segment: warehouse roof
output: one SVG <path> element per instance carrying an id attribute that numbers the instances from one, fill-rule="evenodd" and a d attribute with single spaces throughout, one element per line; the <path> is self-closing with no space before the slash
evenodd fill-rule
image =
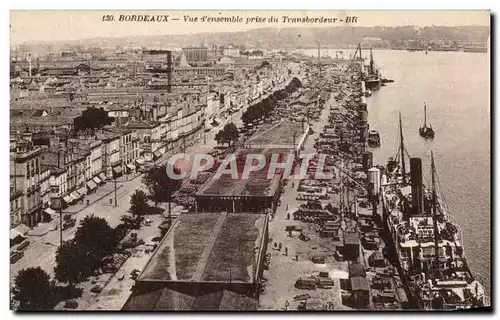
<path id="1" fill-rule="evenodd" d="M 128 311 L 155 311 L 168 310 L 183 311 L 222 310 L 229 311 L 246 310 L 257 310 L 257 300 L 249 297 L 225 290 L 222 290 L 199 296 L 195 296 L 182 293 L 164 287 L 156 290 L 148 290 L 144 292 L 134 292 L 122 309 Z"/>
<path id="2" fill-rule="evenodd" d="M 224 174 L 219 177 L 214 176 L 203 185 L 198 192 L 196 196 L 231 196 L 254 197 L 273 197 L 278 189 L 281 178 L 280 173 L 280 169 L 276 170 L 271 179 L 268 178 L 269 166 L 271 158 L 273 154 L 280 154 L 285 158 L 278 161 L 282 162 L 286 162 L 286 154 L 290 153 L 290 149 L 238 149 L 235 155 L 238 175 L 238 179 L 234 179 L 230 174 Z M 247 157 L 248 154 L 263 154 L 266 158 L 266 165 L 261 169 L 250 173 L 247 180 L 242 178 Z"/>
<path id="3" fill-rule="evenodd" d="M 367 279 L 363 277 L 353 277 L 355 278 L 351 278 L 351 287 L 352 291 L 356 291 L 360 290 L 365 291 L 369 291 L 370 289 L 370 287 Z"/>
<path id="4" fill-rule="evenodd" d="M 263 249 L 262 243 L 267 219 L 265 214 L 229 213 L 188 213 L 180 215 L 162 241 L 139 277 L 137 281 L 160 282 L 226 282 L 253 283 L 257 267 L 256 262 Z"/>

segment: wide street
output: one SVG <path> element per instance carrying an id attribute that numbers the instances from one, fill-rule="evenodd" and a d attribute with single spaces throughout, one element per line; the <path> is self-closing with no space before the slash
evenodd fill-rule
<path id="1" fill-rule="evenodd" d="M 314 264 L 311 260 L 312 256 L 317 253 L 327 252 L 331 248 L 323 247 L 322 241 L 315 230 L 311 229 L 310 225 L 293 220 L 293 213 L 304 201 L 296 200 L 297 194 L 298 181 L 293 181 L 295 186 L 289 181 L 281 197 L 281 204 L 277 209 L 275 217 L 269 222 L 269 237 L 273 241 L 269 244 L 268 251 L 271 255 L 270 269 L 264 272 L 264 277 L 268 280 L 266 288 L 260 299 L 260 310 L 285 310 L 286 301 L 290 302 L 289 309 L 297 309 L 299 302 L 294 300 L 295 296 L 306 293 L 305 291 L 295 288 L 294 284 L 298 278 L 316 275 L 321 269 L 321 265 Z M 338 309 L 350 309 L 342 306 L 340 284 L 339 279 L 334 279 L 335 284 L 332 289 L 317 290 L 313 293 L 309 292 L 311 297 L 308 302 L 311 306 L 323 308 L 322 303 L 330 302 Z M 314 147 L 315 140 L 327 122 L 330 108 L 338 106 L 333 94 L 326 104 L 319 120 L 310 123 L 314 133 L 308 136 L 302 153 L 307 154 L 317 153 Z M 304 227 L 304 234 L 310 237 L 311 241 L 303 241 L 298 238 L 299 232 L 294 232 L 290 235 L 284 229 L 289 225 L 295 225 Z M 274 248 L 274 243 L 281 244 L 288 250 L 287 255 L 284 254 L 285 249 L 279 250 Z M 331 202 L 336 205 L 338 200 L 334 197 L 324 203 Z M 290 219 L 287 218 L 287 213 L 290 213 Z M 337 177 L 339 172 L 335 170 Z M 289 270 L 285 274 L 283 270 Z"/>
<path id="2" fill-rule="evenodd" d="M 113 181 L 108 181 L 103 185 L 98 187 L 96 192 L 86 196 L 83 204 L 78 203 L 71 206 L 63 211 L 63 215 L 69 213 L 77 220 L 75 226 L 63 231 L 62 234 L 63 240 L 68 240 L 72 238 L 81 220 L 87 216 L 92 215 L 106 219 L 111 227 L 116 227 L 120 222 L 121 216 L 127 214 L 130 207 L 130 196 L 138 189 L 146 189 L 142 182 L 142 174 L 136 173 L 126 176 L 120 177 L 117 181 L 117 189 L 116 194 L 117 202 L 117 206 L 114 205 L 115 197 Z M 30 267 L 35 267 L 39 266 L 50 275 L 54 276 L 55 258 L 56 252 L 60 242 L 60 233 L 59 229 L 55 230 L 56 225 L 59 226 L 59 217 L 54 217 L 53 221 L 39 225 L 28 233 L 27 238 L 30 244 L 24 252 L 23 258 L 11 265 L 10 269 L 11 283 L 12 283 L 19 270 Z M 241 118 L 242 112 L 241 110 L 223 119 L 218 127 L 214 127 L 208 132 L 206 132 L 205 143 L 203 133 L 195 144 L 185 149 L 187 154 L 193 155 L 197 153 L 206 152 L 210 150 L 216 145 L 215 138 L 215 134 L 224 127 L 225 123 L 233 122 L 238 126 L 242 125 Z M 169 158 L 167 153 L 158 163 L 166 162 Z M 91 205 L 85 204 L 88 199 Z"/>

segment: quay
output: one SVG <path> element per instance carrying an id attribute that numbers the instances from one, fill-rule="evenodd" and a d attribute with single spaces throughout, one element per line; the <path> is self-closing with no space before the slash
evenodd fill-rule
<path id="1" fill-rule="evenodd" d="M 149 191 L 138 177 L 165 164 L 171 155 L 181 152 L 189 154 L 210 153 L 215 159 L 214 168 L 200 173 L 195 179 L 185 179 L 173 196 L 174 211 L 170 212 L 166 203 L 154 204 L 160 215 L 148 215 L 148 224 L 127 232 L 121 243 L 129 243 L 133 234 L 144 241 L 133 248 L 114 253 L 113 258 L 121 261 L 112 272 L 102 270 L 78 285 L 84 292 L 76 301 L 77 309 L 90 310 L 338 310 L 403 308 L 404 304 L 396 271 L 384 257 L 374 185 L 376 171 L 366 144 L 368 129 L 364 82 L 360 76 L 360 61 L 331 61 L 320 66 L 304 56 L 269 56 L 245 60 L 245 68 L 237 68 L 237 59 L 232 60 L 233 68 L 189 66 L 184 53 L 174 60 L 172 52 L 159 50 L 146 53 L 150 62 L 127 69 L 129 62 L 63 65 L 40 64 L 37 70 L 16 63 L 19 78 L 13 79 L 13 112 L 15 116 L 11 153 L 15 163 L 31 162 L 47 171 L 47 185 L 58 192 L 45 192 L 36 207 L 13 215 L 11 239 L 28 239 L 31 243 L 20 259 L 13 263 L 15 272 L 42 262 L 42 267 L 53 277 L 56 262 L 58 233 L 53 228 L 58 219 L 53 203 L 62 198 L 63 210 L 77 223 L 93 212 L 107 220 L 112 228 L 118 228 L 128 212 L 130 196 L 138 190 Z M 217 168 L 228 155 L 235 155 L 240 174 L 247 154 L 261 154 L 268 160 L 276 154 L 282 161 L 291 154 L 296 167 L 306 160 L 307 176 L 301 180 L 287 180 L 280 169 L 269 179 L 267 165 L 249 175 L 248 179 L 233 179 L 229 173 L 215 178 Z M 54 84 L 39 84 L 38 92 L 29 97 L 39 103 L 39 118 L 32 119 L 33 113 L 26 105 L 23 88 L 36 85 L 32 74 L 59 75 Z M 120 89 L 108 75 L 113 70 L 130 73 L 129 89 Z M 77 129 L 85 124 L 84 117 L 105 117 L 113 121 L 98 128 Z M 84 85 L 78 93 L 57 91 L 61 84 L 72 82 L 77 77 Z M 229 141 L 215 139 L 230 123 L 236 127 L 238 136 Z M 205 51 L 189 48 L 189 59 L 205 59 Z M 85 199 L 105 188 L 108 192 L 85 206 Z M 61 233 L 65 240 L 74 237 L 76 226 Z M 327 179 L 314 179 L 320 166 Z M 62 301 L 54 308 L 65 311 L 68 301 Z M 114 201 L 107 196 L 113 183 L 115 187 Z M 150 84 L 140 82 L 139 75 L 150 78 Z M 208 74 L 219 78 L 213 82 L 203 79 Z M 300 160 L 303 154 L 315 155 L 310 159 Z M 319 164 L 320 155 L 326 155 L 325 164 Z M 79 201 L 81 210 L 70 210 Z M 30 129 L 22 135 L 21 130 L 26 126 Z M 166 67 L 156 61 L 166 60 Z M 51 231 L 36 232 L 43 228 Z"/>

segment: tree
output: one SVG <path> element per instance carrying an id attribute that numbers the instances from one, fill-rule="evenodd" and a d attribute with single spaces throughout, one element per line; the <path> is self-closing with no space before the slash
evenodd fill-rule
<path id="1" fill-rule="evenodd" d="M 155 202 L 155 206 L 159 202 L 168 202 L 169 206 L 169 215 L 171 212 L 171 204 L 173 197 L 174 193 L 182 186 L 182 179 L 174 179 L 167 174 L 167 169 L 166 165 L 161 165 L 163 166 L 156 167 L 148 171 L 147 175 L 143 179 L 143 183 L 147 186 L 152 197 Z M 172 170 L 176 175 L 181 173 L 180 169 L 174 166 Z"/>
<path id="2" fill-rule="evenodd" d="M 54 269 L 56 279 L 61 282 L 68 282 L 72 284 L 78 283 L 88 276 L 91 275 L 92 271 L 86 263 L 86 255 L 84 251 L 80 249 L 75 241 L 66 241 L 58 249 L 56 253 L 56 266 Z"/>
<path id="3" fill-rule="evenodd" d="M 74 127 L 76 132 L 80 131 L 91 130 L 93 134 L 96 129 L 100 129 L 106 125 L 110 125 L 112 123 L 112 119 L 109 117 L 107 112 L 102 108 L 90 107 L 83 111 L 81 116 L 74 118 Z"/>
<path id="4" fill-rule="evenodd" d="M 54 285 L 50 282 L 50 277 L 44 270 L 39 267 L 23 269 L 19 271 L 14 280 L 14 287 L 12 291 L 14 300 L 19 302 L 19 310 L 51 310 L 54 305 Z"/>
<path id="5" fill-rule="evenodd" d="M 235 124 L 231 122 L 231 123 L 226 124 L 223 130 L 227 141 L 228 141 L 230 145 L 234 144 L 235 140 L 236 142 L 239 136 L 239 132 Z"/>
<path id="6" fill-rule="evenodd" d="M 94 270 L 98 269 L 101 265 L 102 259 L 113 251 L 119 242 L 118 232 L 111 228 L 105 219 L 91 215 L 84 218 L 81 222 L 72 241 L 66 242 L 57 250 L 55 271 L 56 279 L 63 282 L 76 283 L 93 274 Z"/>
<path id="7" fill-rule="evenodd" d="M 82 220 L 79 227 L 76 232 L 74 238 L 77 244 L 79 244 L 85 251 L 89 255 L 96 258 L 100 262 L 103 257 L 112 252 L 119 242 L 119 239 L 114 229 L 110 227 L 108 223 L 105 219 L 89 215 Z"/>
<path id="8" fill-rule="evenodd" d="M 131 196 L 130 202 L 131 206 L 131 211 L 134 218 L 140 218 L 148 212 L 149 212 L 149 205 L 147 202 L 147 197 L 146 193 L 142 190 L 138 189 Z"/>
<path id="9" fill-rule="evenodd" d="M 217 144 L 223 144 L 227 141 L 224 129 L 222 129 L 218 132 L 217 132 L 214 139 L 216 140 Z"/>

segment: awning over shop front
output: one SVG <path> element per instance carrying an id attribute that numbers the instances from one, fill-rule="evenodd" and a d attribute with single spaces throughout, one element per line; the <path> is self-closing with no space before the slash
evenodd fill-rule
<path id="1" fill-rule="evenodd" d="M 126 165 L 128 166 L 127 167 L 131 170 L 136 170 L 136 168 L 134 164 L 130 163 Z"/>
<path id="2" fill-rule="evenodd" d="M 143 158 L 139 158 L 135 160 L 137 164 L 142 165 L 146 162 L 145 161 Z"/>
<path id="3" fill-rule="evenodd" d="M 106 175 L 105 177 L 104 173 L 100 173 L 99 176 L 99 177 L 104 183 L 106 180 Z"/>
<path id="4" fill-rule="evenodd" d="M 95 180 L 90 180 L 87 183 L 87 187 L 91 190 L 95 190 L 93 189 L 97 188 L 97 184 L 93 181 Z"/>
<path id="5" fill-rule="evenodd" d="M 68 195 L 69 196 L 64 196 L 63 199 L 67 204 L 73 203 L 71 202 L 75 201 L 72 197 Z"/>
<path id="6" fill-rule="evenodd" d="M 101 184 L 103 181 L 97 176 L 93 178 L 93 181 L 97 184 Z"/>
<path id="7" fill-rule="evenodd" d="M 82 196 L 86 195 L 87 194 L 87 190 L 86 187 L 82 187 L 76 191 Z"/>
<path id="8" fill-rule="evenodd" d="M 56 211 L 50 208 L 47 208 L 42 211 L 51 216 L 56 215 L 57 215 Z"/>
<path id="9" fill-rule="evenodd" d="M 75 192 L 71 192 L 70 195 L 70 196 L 73 200 L 74 201 L 78 201 L 81 197 L 81 196 L 78 192 L 74 191 Z"/>
<path id="10" fill-rule="evenodd" d="M 14 228 L 10 229 L 10 239 L 12 240 L 18 237 L 19 236 L 23 236 L 29 231 L 29 227 L 23 224 L 20 224 Z"/>
<path id="11" fill-rule="evenodd" d="M 23 236 L 22 234 L 18 234 L 20 233 L 18 232 L 14 229 L 11 229 L 10 232 L 10 240 L 13 240 L 19 236 Z"/>
<path id="12" fill-rule="evenodd" d="M 116 174 L 121 174 L 123 171 L 122 167 L 118 166 L 113 168 L 113 172 Z"/>

